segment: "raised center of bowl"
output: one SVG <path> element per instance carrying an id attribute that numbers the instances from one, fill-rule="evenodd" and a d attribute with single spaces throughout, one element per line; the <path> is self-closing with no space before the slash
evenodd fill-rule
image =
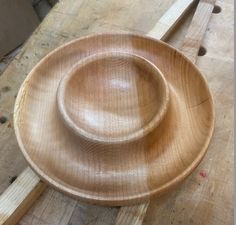
<path id="1" fill-rule="evenodd" d="M 103 53 L 91 56 L 80 61 L 73 68 L 61 81 L 58 88 L 57 99 L 59 111 L 66 124 L 78 135 L 90 140 L 110 143 L 131 141 L 141 138 L 156 127 L 163 117 L 167 109 L 169 98 L 169 93 L 167 84 L 161 72 L 152 63 L 141 57 L 132 54 L 115 52 Z"/>

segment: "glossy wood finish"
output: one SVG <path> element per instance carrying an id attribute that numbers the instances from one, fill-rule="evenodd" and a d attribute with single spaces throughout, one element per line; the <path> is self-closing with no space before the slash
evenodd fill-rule
<path id="1" fill-rule="evenodd" d="M 123 205 L 141 202 L 148 199 L 154 195 L 159 195 L 167 191 L 187 176 L 198 164 L 206 151 L 213 131 L 214 116 L 212 98 L 205 80 L 197 68 L 185 57 L 181 53 L 160 41 L 138 35 L 126 34 L 100 34 L 102 35 L 89 36 L 69 43 L 54 51 L 41 61 L 32 71 L 23 84 L 18 95 L 15 108 L 15 126 L 17 138 L 23 153 L 32 167 L 44 180 L 60 190 L 86 201 L 99 204 L 116 205 Z M 80 139 L 65 126 L 58 112 L 56 101 L 56 95 L 59 83 L 62 77 L 66 75 L 77 62 L 92 54 L 113 51 L 121 51 L 131 53 L 143 57 L 155 65 L 164 75 L 170 90 L 170 103 L 166 114 L 159 126 L 144 139 L 121 145 L 111 144 L 105 150 L 103 145 Z"/>

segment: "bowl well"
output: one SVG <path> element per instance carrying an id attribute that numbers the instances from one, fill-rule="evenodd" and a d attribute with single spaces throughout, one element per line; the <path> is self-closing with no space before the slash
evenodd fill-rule
<path id="1" fill-rule="evenodd" d="M 111 144 L 132 141 L 142 138 L 156 127 L 160 122 L 166 112 L 169 100 L 169 92 L 167 83 L 164 77 L 158 68 L 150 62 L 143 58 L 132 54 L 117 52 L 110 52 L 94 55 L 86 58 L 77 63 L 69 73 L 61 80 L 57 94 L 57 99 L 59 111 L 66 124 L 78 135 L 92 141 L 101 142 Z"/>

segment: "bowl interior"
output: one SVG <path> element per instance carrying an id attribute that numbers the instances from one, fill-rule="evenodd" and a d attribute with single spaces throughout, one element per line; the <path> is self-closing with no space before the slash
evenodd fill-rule
<path id="1" fill-rule="evenodd" d="M 153 197 L 157 197 L 174 189 L 176 185 L 192 172 L 204 156 L 213 132 L 214 124 L 214 108 L 211 94 L 205 79 L 198 69 L 177 50 L 160 41 L 134 34 L 115 34 L 94 35 L 73 41 L 55 50 L 39 62 L 27 77 L 21 87 L 17 96 L 14 111 L 14 127 L 18 143 L 27 161 L 34 170 L 46 183 L 71 196 L 89 203 L 114 206 L 137 204 L 147 201 Z M 81 101 L 100 110 L 103 102 L 100 106 L 90 100 L 90 95 L 85 96 L 85 91 L 89 94 L 84 85 L 76 85 L 81 86 L 82 96 L 79 89 L 71 90 L 66 81 L 85 79 L 85 73 L 80 73 L 81 68 L 91 62 L 85 58 L 105 53 L 119 51 L 143 57 L 154 64 L 164 75 L 169 87 L 170 99 L 167 112 L 159 125 L 151 134 L 146 136 L 142 141 L 114 146 L 85 141 L 77 135 L 73 135 L 72 131 L 67 125 L 67 115 L 75 127 L 82 127 L 81 117 L 77 117 L 75 109 L 75 119 L 79 119 L 77 124 L 72 121 L 67 112 L 77 106 L 77 114 L 82 109 L 75 104 L 70 105 L 70 101 Z M 96 70 L 93 75 L 95 80 L 83 80 L 84 84 L 92 86 L 91 94 L 98 93 L 99 74 Z M 149 87 L 157 91 L 154 78 L 150 78 Z M 92 129 L 85 122 L 84 130 Z M 147 66 L 148 73 L 156 74 L 150 71 L 151 66 Z M 158 91 L 155 95 L 155 99 L 159 98 Z M 95 97 L 101 99 L 100 95 Z"/>
<path id="2" fill-rule="evenodd" d="M 84 60 L 74 67 L 70 73 L 62 80 L 60 86 L 61 92 L 60 98 L 63 114 L 70 126 L 80 133 L 89 138 L 105 141 L 120 140 L 126 140 L 140 137 L 157 124 L 166 108 L 168 91 L 164 78 L 161 73 L 154 65 L 143 58 L 134 55 L 115 52 L 107 54 L 95 55 Z"/>

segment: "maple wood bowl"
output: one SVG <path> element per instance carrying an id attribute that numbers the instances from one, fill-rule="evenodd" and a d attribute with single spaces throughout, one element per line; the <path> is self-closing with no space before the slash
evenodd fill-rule
<path id="1" fill-rule="evenodd" d="M 212 97 L 205 78 L 193 63 L 177 50 L 165 43 L 145 36 L 133 34 L 121 34 L 114 33 L 87 36 L 68 43 L 54 50 L 39 62 L 29 74 L 18 92 L 14 110 L 14 126 L 17 139 L 23 154 L 30 165 L 43 180 L 57 189 L 76 198 L 92 203 L 112 206 L 136 204 L 148 200 L 154 196 L 158 196 L 171 190 L 194 170 L 205 154 L 213 133 L 214 123 L 214 111 Z"/>
<path id="2" fill-rule="evenodd" d="M 106 144 L 115 144 L 126 143 L 144 138 L 148 134 L 158 126 L 167 110 L 169 99 L 169 91 L 167 83 L 161 71 L 153 64 L 144 58 L 136 55 L 119 52 L 110 52 L 106 53 L 96 54 L 78 62 L 68 74 L 61 79 L 57 93 L 57 100 L 59 111 L 66 125 L 77 135 L 90 141 Z"/>

